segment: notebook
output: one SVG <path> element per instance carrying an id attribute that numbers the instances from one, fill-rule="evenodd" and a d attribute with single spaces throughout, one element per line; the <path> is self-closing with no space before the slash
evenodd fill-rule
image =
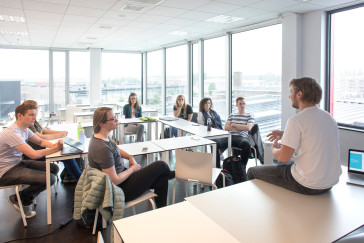
<path id="1" fill-rule="evenodd" d="M 62 155 L 67 154 L 75 154 L 82 153 L 84 150 L 84 145 L 80 142 L 71 138 L 67 137 L 65 137 L 64 141 L 63 139 L 63 144 L 64 144 L 63 148 L 61 152 Z"/>
<path id="2" fill-rule="evenodd" d="M 349 149 L 348 162 L 348 175 L 347 182 L 351 184 L 354 184 L 364 186 L 364 151 L 352 149 Z"/>
<path id="3" fill-rule="evenodd" d="M 164 117 L 160 117 L 159 120 L 170 121 L 174 121 L 179 119 L 175 117 L 170 117 L 166 116 Z"/>

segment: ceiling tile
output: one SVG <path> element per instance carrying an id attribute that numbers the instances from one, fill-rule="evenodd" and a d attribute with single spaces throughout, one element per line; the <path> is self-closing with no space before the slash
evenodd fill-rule
<path id="1" fill-rule="evenodd" d="M 166 0 L 160 4 L 162 5 L 160 6 L 165 6 L 177 8 L 186 9 L 192 10 L 202 6 L 211 2 L 210 0 Z"/>
<path id="2" fill-rule="evenodd" d="M 22 9 L 22 5 L 21 0 L 1 0 L 0 3 L 0 7 L 14 8 Z M 3 9 L 1 8 L 1 13 Z"/>
<path id="3" fill-rule="evenodd" d="M 96 8 L 106 10 L 106 9 L 110 9 L 114 4 L 118 2 L 117 0 L 71 0 L 70 5 L 72 6 L 76 6 L 92 8 Z"/>
<path id="4" fill-rule="evenodd" d="M 188 11 L 188 10 L 176 8 L 167 7 L 161 6 L 157 6 L 146 13 L 151 14 L 165 16 L 175 17 L 180 15 Z"/>
<path id="5" fill-rule="evenodd" d="M 264 10 L 247 7 L 243 7 L 241 8 L 240 8 L 230 12 L 227 12 L 226 15 L 235 17 L 248 18 L 250 17 L 264 14 L 269 13 L 268 11 Z"/>
<path id="6" fill-rule="evenodd" d="M 137 21 L 141 21 L 155 23 L 162 23 L 168 20 L 169 19 L 171 18 L 166 16 L 153 15 L 148 13 L 149 14 L 144 14 L 139 16 L 137 19 Z"/>
<path id="7" fill-rule="evenodd" d="M 217 15 L 213 13 L 209 13 L 197 11 L 189 11 L 179 16 L 179 18 L 181 18 L 193 20 L 206 20 L 208 19 L 216 16 Z"/>
<path id="8" fill-rule="evenodd" d="M 294 0 L 277 0 L 273 1 L 269 0 L 265 0 L 254 4 L 249 5 L 249 7 L 260 9 L 264 10 L 273 11 L 284 8 L 296 5 L 298 4 L 298 2 Z"/>
<path id="9" fill-rule="evenodd" d="M 29 10 L 39 11 L 55 13 L 65 13 L 67 6 L 66 4 L 61 4 L 49 3 L 37 1 L 27 0 L 23 0 L 24 9 Z"/>
<path id="10" fill-rule="evenodd" d="M 66 14 L 79 15 L 86 16 L 97 17 L 101 17 L 105 12 L 105 10 L 101 9 L 89 8 L 85 7 L 73 6 L 69 6 L 67 10 Z"/>
<path id="11" fill-rule="evenodd" d="M 41 11 L 25 10 L 24 9 L 25 17 L 28 18 L 34 18 L 46 20 L 56 20 L 60 21 L 62 20 L 64 15 L 63 14 L 53 13 L 45 12 Z"/>
<path id="12" fill-rule="evenodd" d="M 232 11 L 241 7 L 241 6 L 229 4 L 217 2 L 212 2 L 195 9 L 198 11 L 213 13 L 218 14 L 224 14 L 224 13 Z"/>

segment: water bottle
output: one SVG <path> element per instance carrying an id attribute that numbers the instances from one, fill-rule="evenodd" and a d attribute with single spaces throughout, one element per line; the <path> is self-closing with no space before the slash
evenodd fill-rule
<path id="1" fill-rule="evenodd" d="M 78 139 L 81 140 L 79 139 L 84 139 L 84 130 L 82 125 L 81 122 L 78 122 L 78 126 L 77 130 L 78 134 Z"/>
<path id="2" fill-rule="evenodd" d="M 212 123 L 211 118 L 208 118 L 207 121 L 207 131 L 210 132 L 211 131 L 211 127 Z"/>

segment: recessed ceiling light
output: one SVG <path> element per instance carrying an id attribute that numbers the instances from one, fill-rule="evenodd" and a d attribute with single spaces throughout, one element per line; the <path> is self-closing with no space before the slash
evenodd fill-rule
<path id="1" fill-rule="evenodd" d="M 168 35 L 183 36 L 187 35 L 187 32 L 181 31 L 171 31 L 173 32 L 169 32 Z"/>
<path id="2" fill-rule="evenodd" d="M 87 39 L 92 40 L 97 40 L 99 38 L 95 37 L 86 37 Z"/>
<path id="3" fill-rule="evenodd" d="M 139 12 L 141 12 L 146 8 L 145 6 L 141 6 L 128 4 L 120 8 L 121 11 Z"/>
<path id="4" fill-rule="evenodd" d="M 17 16 L 5 15 L 0 15 L 0 21 L 13 22 L 17 22 L 21 23 L 25 22 L 25 18 L 21 16 Z"/>
<path id="5" fill-rule="evenodd" d="M 211 22 L 220 23 L 225 24 L 235 22 L 241 20 L 245 19 L 244 18 L 228 16 L 224 15 L 220 15 L 206 20 L 204 21 Z"/>
<path id="6" fill-rule="evenodd" d="M 17 36 L 20 37 L 28 36 L 29 35 L 28 32 L 18 31 L 8 31 L 0 30 L 0 33 L 3 35 Z"/>
<path id="7" fill-rule="evenodd" d="M 111 30 L 117 27 L 109 26 L 99 26 L 100 29 L 104 29 Z"/>
<path id="8" fill-rule="evenodd" d="M 132 0 L 135 2 L 149 4 L 158 5 L 164 1 L 165 0 Z"/>

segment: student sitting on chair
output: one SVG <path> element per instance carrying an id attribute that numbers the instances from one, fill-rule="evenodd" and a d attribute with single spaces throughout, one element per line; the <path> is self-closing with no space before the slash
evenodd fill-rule
<path id="1" fill-rule="evenodd" d="M 310 195 L 321 194 L 331 189 L 334 185 L 338 183 L 341 172 L 341 167 L 339 145 L 339 135 L 337 123 L 329 113 L 321 109 L 317 106 L 320 102 L 322 95 L 322 90 L 318 82 L 314 79 L 305 77 L 291 80 L 289 85 L 292 107 L 301 110 L 287 121 L 285 131 L 274 131 L 268 135 L 269 140 L 274 142 L 271 148 L 273 156 L 281 162 L 276 165 L 269 165 L 253 167 L 248 170 L 248 179 L 259 179 L 295 192 Z M 292 161 L 291 159 L 295 151 L 297 154 Z"/>
<path id="2" fill-rule="evenodd" d="M 175 105 L 173 106 L 174 116 L 174 117 L 183 119 L 189 121 L 191 121 L 193 116 L 193 109 L 191 105 L 187 104 L 185 99 L 184 95 L 178 95 L 176 99 Z M 172 135 L 176 137 L 178 136 L 177 133 L 177 129 L 173 127 L 172 128 Z M 165 134 L 169 136 L 166 137 L 169 137 L 170 136 L 167 134 Z"/>
<path id="3" fill-rule="evenodd" d="M 127 118 L 137 118 L 142 117 L 142 109 L 137 98 L 137 94 L 132 92 L 129 96 L 128 100 L 128 104 L 123 107 L 123 113 L 126 119 Z M 137 137 L 136 142 L 140 142 L 143 141 L 144 125 L 142 124 L 137 123 L 135 124 L 128 124 L 125 128 L 126 131 L 132 133 L 136 133 Z"/>
<path id="4" fill-rule="evenodd" d="M 30 185 L 21 191 L 20 195 L 23 206 L 24 212 L 27 218 L 35 217 L 36 213 L 34 210 L 33 200 L 38 194 L 46 189 L 46 162 L 35 160 L 58 151 L 62 149 L 63 145 L 60 141 L 54 144 L 42 139 L 33 133 L 28 127 L 35 123 L 37 112 L 37 107 L 31 104 L 23 104 L 16 107 L 15 112 L 16 122 L 4 130 L 0 134 L 0 186 L 4 186 L 18 184 Z M 59 170 L 58 166 L 54 164 L 50 164 L 51 180 L 51 184 L 54 184 L 57 174 Z M 15 194 L 8 197 L 10 204 L 19 211 L 18 203 Z M 28 140 L 47 149 L 35 150 L 26 143 Z M 23 153 L 33 160 L 22 160 Z"/>
<path id="5" fill-rule="evenodd" d="M 154 199 L 158 208 L 166 206 L 167 202 L 168 184 L 168 180 L 174 177 L 174 171 L 171 172 L 167 164 L 162 161 L 156 161 L 143 168 L 137 163 L 131 155 L 117 147 L 117 146 L 110 138 L 110 132 L 116 129 L 118 125 L 118 121 L 111 108 L 105 107 L 100 107 L 94 112 L 93 123 L 94 134 L 90 141 L 88 154 L 89 166 L 100 170 L 109 175 L 109 176 L 113 183 L 123 189 L 125 196 L 125 201 L 130 201 L 135 199 L 144 193 L 147 189 L 154 189 L 154 193 L 159 196 Z M 120 158 L 125 158 L 129 160 L 129 169 L 125 168 Z"/>
<path id="6" fill-rule="evenodd" d="M 236 107 L 238 108 L 238 112 L 230 115 L 227 120 L 225 126 L 225 130 L 229 131 L 232 136 L 232 146 L 235 147 L 241 148 L 240 155 L 243 161 L 244 166 L 246 167 L 250 154 L 251 145 L 249 141 L 249 131 L 253 128 L 254 124 L 254 117 L 250 114 L 245 111 L 246 103 L 244 97 L 236 97 Z M 228 146 L 227 143 L 222 145 L 221 151 L 223 152 Z M 247 180 L 246 172 L 244 167 L 243 169 L 243 174 L 244 180 Z"/>
<path id="7" fill-rule="evenodd" d="M 199 114 L 198 112 L 197 122 L 202 125 L 207 125 L 207 120 L 210 119 L 211 121 L 211 127 L 214 128 L 222 130 L 222 124 L 221 119 L 217 112 L 213 110 L 213 106 L 211 98 L 204 98 L 200 101 L 199 106 Z M 211 139 L 211 140 L 215 141 L 217 146 L 216 159 L 216 167 L 219 168 L 221 167 L 220 162 L 220 154 L 221 156 L 220 148 L 226 146 L 227 142 L 228 142 L 227 138 L 219 138 L 217 139 Z"/>
<path id="8" fill-rule="evenodd" d="M 35 134 L 39 137 L 46 140 L 50 140 L 55 139 L 62 138 L 67 136 L 68 132 L 64 131 L 56 131 L 48 129 L 42 128 L 42 126 L 37 122 L 39 121 L 35 120 L 33 125 L 30 125 L 28 128 Z M 78 181 L 82 173 L 78 166 L 78 165 L 75 159 L 69 159 L 61 161 L 64 163 L 65 169 L 67 171 L 71 174 L 74 179 L 74 182 Z M 35 150 L 43 149 L 44 148 L 40 146 L 31 142 L 32 141 L 28 141 L 28 144 Z M 38 105 L 36 101 L 32 100 L 27 100 L 22 103 L 25 104 L 29 104 L 38 107 Z M 44 157 L 39 159 L 39 160 L 44 161 L 45 159 Z M 25 159 L 29 159 L 29 157 L 25 155 L 24 157 Z M 37 108 L 37 112 L 38 114 L 38 110 Z"/>

